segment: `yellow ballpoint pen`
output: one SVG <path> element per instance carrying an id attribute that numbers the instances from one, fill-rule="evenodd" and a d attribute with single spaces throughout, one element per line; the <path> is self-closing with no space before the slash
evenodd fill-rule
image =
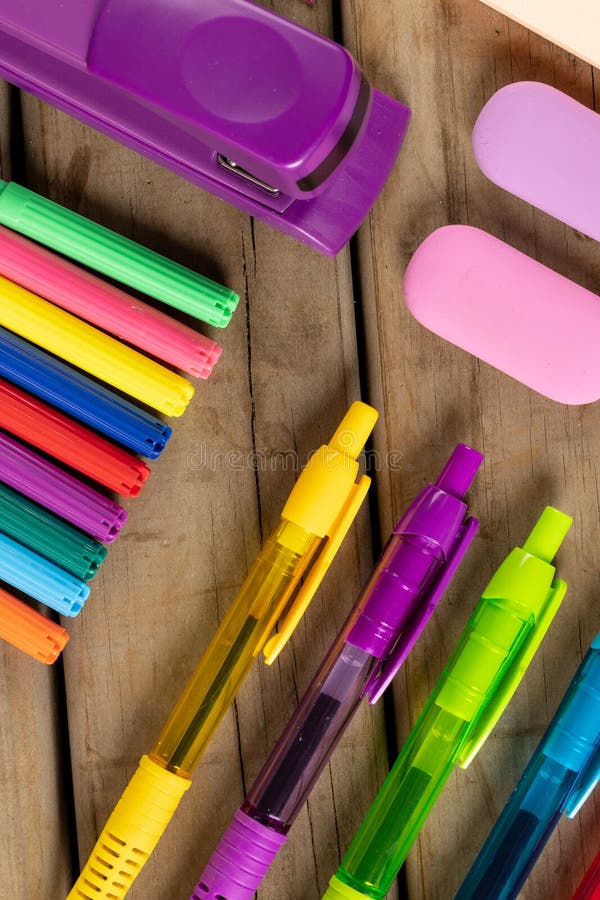
<path id="1" fill-rule="evenodd" d="M 150 754 L 143 757 L 137 770 L 108 821 L 67 900 L 122 900 L 153 850 L 189 786 L 191 773 L 256 657 L 265 646 L 279 618 L 284 615 L 278 634 L 269 642 L 269 663 L 275 658 L 288 641 L 314 595 L 366 496 L 370 481 L 366 475 L 358 479 L 358 457 L 379 416 L 373 408 L 357 401 L 350 407 L 329 444 L 320 447 L 303 470 L 284 507 L 279 522 L 249 572 L 237 596 L 174 709 Z"/>

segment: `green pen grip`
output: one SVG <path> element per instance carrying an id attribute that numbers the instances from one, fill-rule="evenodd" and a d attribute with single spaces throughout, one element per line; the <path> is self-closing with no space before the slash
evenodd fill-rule
<path id="1" fill-rule="evenodd" d="M 0 531 L 79 578 L 88 581 L 94 577 L 107 555 L 107 549 L 100 543 L 24 497 L 5 485 L 0 484 Z"/>
<path id="2" fill-rule="evenodd" d="M 213 326 L 222 328 L 228 324 L 240 298 L 235 292 L 161 255 L 13 182 L 8 183 L 0 180 L 0 223 L 84 265 Z"/>

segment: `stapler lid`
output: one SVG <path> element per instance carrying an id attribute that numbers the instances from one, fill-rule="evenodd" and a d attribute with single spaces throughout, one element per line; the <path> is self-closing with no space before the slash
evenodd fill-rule
<path id="1" fill-rule="evenodd" d="M 46 49 L 72 62 L 84 64 L 87 56 L 89 41 L 96 19 L 104 0 L 27 0 L 27 2 L 0 2 L 0 28 L 5 29 L 20 38 L 26 37 L 34 45 L 42 49 Z"/>
<path id="2" fill-rule="evenodd" d="M 343 85 L 339 90 L 337 107 L 332 94 L 316 97 L 314 116 L 306 93 L 299 102 L 294 142 L 298 153 L 321 142 L 313 158 L 307 157 L 303 173 L 274 166 L 274 160 L 281 151 L 280 141 L 267 159 L 258 156 L 248 133 L 263 130 L 250 123 L 231 125 L 234 138 L 238 133 L 246 142 L 246 153 L 229 159 L 278 190 L 274 195 L 220 167 L 217 154 L 224 151 L 209 137 L 201 108 L 194 124 L 164 110 L 154 98 L 124 89 L 113 79 L 94 73 L 89 64 L 89 52 L 97 65 L 111 63 L 118 69 L 118 56 L 138 52 L 135 45 L 148 19 L 161 24 L 165 32 L 173 19 L 192 7 L 216 6 L 215 0 L 118 0 L 0 0 L 0 76 L 81 120 L 262 221 L 331 257 L 336 255 L 360 225 L 388 177 L 400 149 L 410 117 L 410 109 L 362 82 L 359 70 L 344 49 L 245 0 L 221 0 L 219 16 L 227 18 L 226 10 L 251 11 L 278 24 L 289 42 L 292 33 L 293 52 L 301 57 L 303 76 L 310 84 L 310 66 L 314 66 L 311 88 L 320 90 L 332 77 L 332 69 L 319 64 L 331 52 L 352 69 L 348 98 L 349 119 L 344 111 L 328 129 L 326 103 L 330 103 L 332 121 L 342 103 Z M 139 21 L 131 14 L 135 29 L 116 36 L 111 48 L 109 14 L 125 23 L 131 10 L 138 11 Z M 307 175 L 326 173 L 322 185 L 309 193 L 297 187 L 297 182 Z M 140 55 L 145 70 L 156 63 L 155 55 Z M 279 136 L 284 117 L 268 125 Z M 237 47 L 231 45 L 227 63 L 235 64 Z M 343 80 L 346 70 L 340 61 L 338 74 Z M 308 49 L 318 45 L 318 51 L 311 59 Z"/>
<path id="3" fill-rule="evenodd" d="M 89 46 L 88 70 L 140 98 L 174 119 L 180 127 L 191 128 L 212 147 L 267 182 L 298 196 L 318 189 L 336 169 L 335 163 L 317 177 L 317 170 L 342 139 L 354 141 L 367 118 L 369 98 L 356 63 L 344 48 L 247 0 L 106 0 L 100 11 Z M 354 134 L 346 134 L 354 118 Z"/>

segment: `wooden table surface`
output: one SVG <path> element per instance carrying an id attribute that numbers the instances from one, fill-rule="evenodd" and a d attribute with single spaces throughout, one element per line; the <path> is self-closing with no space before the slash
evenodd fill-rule
<path id="1" fill-rule="evenodd" d="M 400 159 L 373 211 L 351 246 L 330 262 L 27 95 L 4 89 L 0 134 L 2 177 L 13 179 L 236 288 L 242 299 L 230 327 L 217 335 L 226 349 L 212 379 L 200 384 L 191 408 L 175 425 L 174 438 L 139 500 L 129 504 L 130 521 L 96 581 L 86 611 L 68 626 L 73 636 L 62 661 L 49 670 L 7 646 L 1 648 L 0 900 L 62 900 L 142 754 L 150 748 L 176 698 L 235 595 L 296 478 L 290 457 L 299 461 L 330 436 L 350 402 L 360 397 L 380 408 L 381 417 L 371 444 L 374 493 L 292 642 L 272 670 L 257 664 L 213 739 L 178 814 L 129 896 L 134 900 L 187 900 L 198 875 L 293 709 L 352 603 L 394 521 L 417 491 L 435 475 L 457 441 L 469 442 L 487 455 L 472 494 L 472 508 L 483 524 L 475 544 L 385 705 L 359 712 L 257 896 L 262 900 L 319 899 L 385 774 L 390 757 L 411 728 L 490 574 L 550 502 L 574 515 L 575 525 L 559 554 L 560 573 L 571 583 L 566 602 L 507 713 L 469 770 L 454 773 L 412 851 L 400 880 L 399 897 L 452 899 L 600 624 L 598 489 L 600 418 L 596 407 L 570 408 L 548 401 L 427 332 L 410 317 L 402 301 L 402 275 L 413 250 L 434 228 L 451 222 L 484 228 L 591 289 L 600 290 L 600 249 L 596 243 L 494 187 L 475 167 L 469 136 L 479 110 L 496 89 L 514 80 L 537 79 L 556 86 L 592 108 L 600 73 L 474 0 L 319 0 L 311 9 L 299 0 L 274 0 L 272 8 L 343 42 L 357 55 L 370 82 L 413 107 L 414 115 Z M 568 900 L 600 844 L 600 808 L 593 797 L 577 821 L 561 822 L 521 896 Z"/>

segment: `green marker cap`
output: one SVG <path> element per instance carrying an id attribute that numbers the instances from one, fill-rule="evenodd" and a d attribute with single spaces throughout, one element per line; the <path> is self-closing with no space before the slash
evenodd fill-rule
<path id="1" fill-rule="evenodd" d="M 0 484 L 0 531 L 35 552 L 79 578 L 88 581 L 94 577 L 107 555 L 107 549 L 93 538 L 75 528 L 52 513 L 21 495 L 6 485 Z"/>
<path id="2" fill-rule="evenodd" d="M 239 296 L 232 290 L 127 238 L 17 184 L 0 180 L 0 223 L 90 268 L 216 327 L 227 326 L 239 301 Z"/>

